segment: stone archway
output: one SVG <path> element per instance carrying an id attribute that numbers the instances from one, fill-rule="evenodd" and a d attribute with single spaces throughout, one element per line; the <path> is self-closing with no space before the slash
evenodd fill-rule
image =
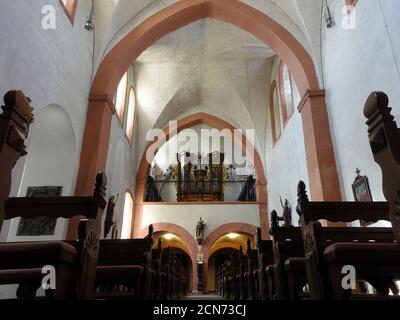
<path id="1" fill-rule="evenodd" d="M 206 18 L 212 18 L 230 23 L 254 35 L 275 51 L 284 61 L 288 66 L 295 79 L 303 98 L 299 108 L 303 118 L 304 137 L 311 194 L 313 200 L 341 200 L 339 181 L 336 166 L 325 99 L 325 91 L 320 89 L 312 59 L 302 45 L 282 26 L 263 13 L 252 7 L 237 0 L 185 0 L 176 3 L 158 12 L 144 21 L 121 40 L 107 55 L 103 60 L 95 77 L 90 94 L 86 124 L 82 143 L 80 163 L 75 192 L 76 195 L 90 194 L 95 176 L 98 171 L 104 171 L 106 165 L 111 127 L 111 120 L 115 110 L 112 100 L 119 80 L 130 64 L 146 49 L 163 36 L 195 21 Z M 75 239 L 79 219 L 72 219 L 69 226 L 67 239 Z"/>
<path id="2" fill-rule="evenodd" d="M 202 246 L 201 251 L 203 255 L 203 276 L 204 274 L 203 283 L 204 293 L 207 293 L 208 287 L 207 281 L 208 269 L 208 261 L 210 257 L 213 252 L 210 251 L 213 245 L 218 239 L 227 234 L 232 232 L 244 234 L 253 239 L 256 235 L 257 231 L 257 227 L 252 225 L 241 223 L 228 223 L 230 224 L 225 224 L 217 228 L 212 232 L 208 236 L 205 240 Z"/>
<path id="3" fill-rule="evenodd" d="M 195 240 L 191 234 L 185 229 L 178 225 L 169 223 L 165 223 L 161 222 L 161 223 L 153 223 L 154 233 L 159 232 L 166 232 L 171 233 L 177 236 L 182 239 L 182 240 L 186 245 L 189 252 L 188 252 L 192 262 L 193 272 L 192 276 L 193 290 L 196 290 L 198 281 L 197 270 L 197 254 L 199 253 L 199 249 L 197 244 Z M 140 238 L 142 238 L 146 236 L 148 232 L 148 226 L 144 227 L 146 228 L 141 229 L 137 236 Z"/>

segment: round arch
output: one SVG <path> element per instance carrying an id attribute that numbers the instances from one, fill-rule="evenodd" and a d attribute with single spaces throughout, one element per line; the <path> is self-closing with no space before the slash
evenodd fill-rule
<path id="1" fill-rule="evenodd" d="M 187 230 L 180 226 L 175 224 L 167 223 L 153 223 L 154 232 L 166 232 L 174 234 L 180 238 L 186 245 L 189 251 L 189 255 L 192 261 L 193 271 L 193 279 L 192 277 L 193 289 L 197 288 L 198 279 L 197 272 L 197 255 L 199 251 L 198 246 L 195 240 L 191 234 Z M 138 232 L 138 238 L 142 238 L 146 236 L 148 232 L 148 225 Z"/>
<path id="2" fill-rule="evenodd" d="M 213 253 L 212 248 L 213 245 L 218 239 L 227 234 L 233 232 L 244 234 L 252 238 L 256 236 L 257 231 L 257 227 L 253 225 L 242 223 L 231 223 L 225 224 L 220 226 L 210 233 L 204 241 L 202 247 L 201 253 L 203 254 L 203 275 L 208 275 L 208 265 L 209 259 Z M 204 293 L 207 293 L 208 287 L 207 276 L 203 276 L 203 283 Z"/>
<path id="3" fill-rule="evenodd" d="M 168 141 L 172 136 L 177 134 L 183 130 L 199 124 L 205 124 L 213 128 L 220 130 L 227 130 L 231 131 L 235 138 L 235 143 L 240 143 L 243 148 L 253 157 L 252 159 L 257 175 L 257 203 L 259 207 L 259 214 L 263 238 L 269 238 L 269 229 L 267 209 L 267 191 L 265 171 L 259 154 L 243 134 L 238 134 L 233 125 L 215 116 L 205 113 L 196 113 L 178 120 L 176 130 L 171 133 L 167 127 L 163 131 Z M 147 181 L 149 164 L 153 159 L 147 159 L 147 149 L 157 150 L 166 141 L 162 139 L 157 139 L 149 144 L 143 154 L 138 170 L 136 178 L 136 190 L 135 197 L 136 201 L 135 214 L 135 218 L 133 222 L 133 236 L 135 237 L 140 231 L 142 223 L 143 207 Z M 154 157 L 153 152 L 149 156 Z"/>

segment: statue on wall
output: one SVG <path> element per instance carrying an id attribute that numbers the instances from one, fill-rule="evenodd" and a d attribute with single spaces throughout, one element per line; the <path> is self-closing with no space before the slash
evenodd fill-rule
<path id="1" fill-rule="evenodd" d="M 202 218 L 200 216 L 200 219 L 197 224 L 196 229 L 196 239 L 198 244 L 201 246 L 204 240 L 204 234 L 206 225 Z"/>
<path id="2" fill-rule="evenodd" d="M 153 177 L 149 176 L 148 177 L 147 182 L 147 186 L 146 193 L 145 202 L 162 202 L 162 200 L 155 181 Z"/>
<path id="3" fill-rule="evenodd" d="M 244 187 L 239 196 L 238 201 L 247 202 L 252 202 L 256 201 L 256 192 L 255 187 L 256 181 L 253 176 L 254 175 L 249 175 Z"/>
<path id="4" fill-rule="evenodd" d="M 283 227 L 284 226 L 286 227 L 293 226 L 292 221 L 292 209 L 287 199 L 283 202 L 281 197 L 280 196 L 280 201 L 283 211 L 283 216 L 282 216 L 284 223 Z"/>

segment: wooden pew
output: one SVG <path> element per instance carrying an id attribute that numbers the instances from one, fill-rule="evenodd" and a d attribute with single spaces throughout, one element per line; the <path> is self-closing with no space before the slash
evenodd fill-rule
<path id="1" fill-rule="evenodd" d="M 57 273 L 56 280 L 56 289 L 47 293 L 57 299 L 77 298 L 82 299 L 91 299 L 94 291 L 95 277 L 99 246 L 99 240 L 101 236 L 101 224 L 104 210 L 107 203 L 105 198 L 107 179 L 104 173 L 99 173 L 96 178 L 96 185 L 92 196 L 73 197 L 35 198 L 9 198 L 5 203 L 5 220 L 12 219 L 17 217 L 32 218 L 42 216 L 54 218 L 64 218 L 69 219 L 79 215 L 87 218 L 86 226 L 82 240 L 74 242 L 58 241 L 11 243 L 0 243 L 0 284 L 21 284 L 17 295 L 24 298 L 33 298 L 41 284 L 43 276 L 41 272 L 43 267 L 50 265 L 55 267 Z"/>
<path id="2" fill-rule="evenodd" d="M 46 294 L 57 299 L 64 299 L 75 296 L 79 299 L 90 299 L 93 293 L 94 283 L 93 271 L 96 267 L 98 250 L 98 240 L 100 236 L 102 215 L 106 205 L 105 194 L 107 180 L 105 174 L 98 174 L 96 178 L 96 184 L 93 196 L 89 197 L 28 198 L 8 198 L 11 185 L 11 172 L 20 156 L 26 155 L 24 142 L 29 132 L 29 127 L 33 120 L 32 109 L 29 104 L 30 100 L 20 91 L 10 91 L 4 97 L 3 114 L 0 115 L 0 182 L 0 231 L 4 221 L 17 217 L 32 218 L 41 216 L 70 218 L 79 215 L 86 216 L 88 220 L 83 241 L 70 244 L 61 241 L 26 243 L 0 243 L 0 284 L 19 284 L 17 295 L 22 298 L 33 298 L 36 294 L 36 290 L 41 284 L 43 276 L 42 267 L 50 265 L 56 268 L 56 290 L 47 290 Z"/>
<path id="3" fill-rule="evenodd" d="M 162 300 L 172 299 L 173 294 L 172 291 L 173 282 L 172 277 L 173 272 L 172 267 L 172 251 L 171 247 L 166 248 L 162 249 L 161 258 L 161 294 Z"/>
<path id="4" fill-rule="evenodd" d="M 244 273 L 245 277 L 244 289 L 243 289 L 245 293 L 243 299 L 247 299 L 256 300 L 258 299 L 258 272 L 257 274 L 258 266 L 258 253 L 257 249 L 251 249 L 251 242 L 249 238 L 247 241 L 247 247 L 245 259 L 246 272 Z"/>
<path id="5" fill-rule="evenodd" d="M 322 227 L 320 220 L 348 223 L 361 220 L 372 222 L 384 220 L 389 220 L 389 203 L 385 202 L 310 202 L 306 192 L 305 184 L 301 181 L 298 186 L 298 200 L 297 211 L 300 216 L 304 245 L 306 269 L 311 299 L 329 299 L 333 298 L 340 299 L 349 298 L 352 290 L 343 290 L 342 285 L 342 266 L 349 265 L 356 267 L 358 280 L 365 280 L 372 284 L 378 292 L 378 296 L 387 296 L 389 289 L 393 284 L 393 280 L 400 276 L 400 246 L 396 243 L 392 228 L 330 227 Z"/>
<path id="6" fill-rule="evenodd" d="M 258 295 L 260 300 L 268 300 L 272 298 L 268 295 L 270 290 L 269 288 L 273 283 L 273 279 L 269 278 L 267 274 L 267 267 L 274 263 L 273 251 L 272 242 L 271 240 L 263 240 L 261 234 L 262 233 L 260 227 L 257 230 L 257 244 L 258 266 L 256 272 L 258 279 L 258 286 L 259 290 Z"/>
<path id="7" fill-rule="evenodd" d="M 161 262 L 162 256 L 162 240 L 160 237 L 158 241 L 157 247 L 152 250 L 152 263 L 151 267 L 152 273 L 152 285 L 151 294 L 152 300 L 156 300 L 161 299 L 162 294 L 161 293 L 161 284 L 162 260 Z"/>
<path id="8" fill-rule="evenodd" d="M 4 201 L 6 201 L 9 196 L 11 185 L 11 181 L 12 171 L 18 159 L 26 154 L 25 140 L 28 135 L 30 126 L 33 121 L 33 110 L 30 105 L 30 99 L 25 96 L 22 91 L 10 91 L 4 95 L 4 106 L 2 106 L 3 113 L 0 116 L 0 202 L 0 230 L 2 229 L 2 225 L 5 218 Z"/>
<path id="9" fill-rule="evenodd" d="M 240 296 L 240 285 L 241 281 L 240 276 L 240 249 L 238 251 L 231 253 L 229 259 L 226 260 L 225 265 L 225 289 L 224 291 L 226 299 L 239 300 Z"/>
<path id="10" fill-rule="evenodd" d="M 371 149 L 375 162 L 380 166 L 383 177 L 383 192 L 389 204 L 389 218 L 392 224 L 394 235 L 398 243 L 400 243 L 400 143 L 400 131 L 396 123 L 389 107 L 389 98 L 384 92 L 373 92 L 368 98 L 364 107 L 364 114 L 367 119 L 368 133 Z"/>
<path id="11" fill-rule="evenodd" d="M 271 211 L 271 223 L 270 232 L 273 239 L 274 265 L 270 266 L 271 270 L 268 272 L 274 274 L 274 286 L 271 286 L 270 296 L 278 300 L 295 300 L 299 298 L 303 287 L 307 282 L 304 259 L 304 250 L 301 229 L 302 228 L 290 226 L 279 226 L 279 218 L 276 211 Z"/>
<path id="12" fill-rule="evenodd" d="M 152 283 L 151 276 L 153 236 L 153 227 L 151 224 L 148 234 L 145 238 L 141 239 L 113 240 L 101 240 L 99 253 L 98 264 L 96 270 L 96 293 L 95 297 L 99 299 L 114 299 L 127 298 L 140 300 L 141 299 L 151 300 L 151 293 Z"/>

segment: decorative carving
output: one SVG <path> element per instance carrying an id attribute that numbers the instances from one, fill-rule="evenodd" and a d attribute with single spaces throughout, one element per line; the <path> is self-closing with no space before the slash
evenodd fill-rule
<path id="1" fill-rule="evenodd" d="M 30 105 L 31 100 L 24 95 L 22 91 L 9 91 L 4 97 L 4 101 L 5 105 L 1 107 L 3 111 L 0 115 L 0 198 L 0 202 L 4 201 L 8 198 L 11 187 L 11 176 L 13 168 L 20 157 L 26 155 L 26 148 L 24 144 L 28 134 L 30 125 L 33 121 L 33 110 Z M 4 220 L 0 215 L 0 231 Z"/>
<path id="2" fill-rule="evenodd" d="M 383 190 L 385 197 L 390 204 L 390 217 L 393 229 L 397 242 L 400 242 L 400 151 L 400 131 L 396 123 L 389 107 L 389 98 L 384 92 L 373 92 L 368 98 L 365 104 L 364 110 L 364 114 L 367 119 L 368 131 L 371 148 L 375 161 L 381 168 L 383 179 Z"/>
<path id="3" fill-rule="evenodd" d="M 196 239 L 198 244 L 201 246 L 204 240 L 204 235 L 206 224 L 200 216 L 200 219 L 197 224 L 196 229 Z"/>
<path id="4" fill-rule="evenodd" d="M 281 218 L 280 218 L 275 210 L 274 209 L 271 213 L 270 218 L 271 219 L 270 234 L 273 236 L 275 232 L 279 226 L 279 221 L 283 219 Z"/>
<path id="5" fill-rule="evenodd" d="M 256 236 L 257 238 L 257 248 L 259 249 L 261 248 L 262 240 L 262 229 L 258 227 L 257 230 Z"/>

